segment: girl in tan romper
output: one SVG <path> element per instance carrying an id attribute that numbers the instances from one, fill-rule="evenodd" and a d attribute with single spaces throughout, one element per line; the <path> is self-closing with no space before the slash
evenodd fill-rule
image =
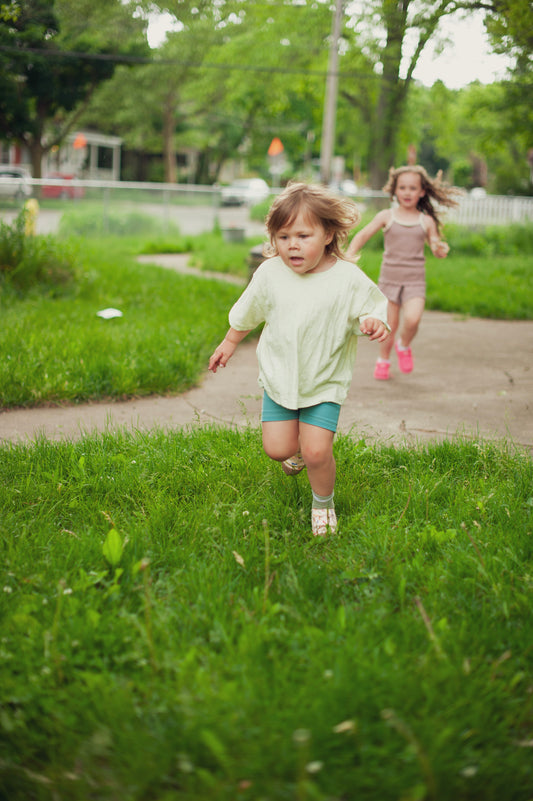
<path id="1" fill-rule="evenodd" d="M 397 207 L 380 211 L 371 222 L 355 235 L 346 252 L 347 257 L 353 259 L 372 236 L 383 229 L 385 247 L 378 285 L 388 300 L 388 322 L 392 333 L 380 346 L 380 352 L 374 372 L 375 379 L 384 380 L 389 379 L 390 353 L 394 344 L 401 372 L 408 373 L 413 369 L 411 343 L 417 332 L 424 308 L 426 290 L 424 246 L 427 241 L 433 254 L 440 259 L 446 257 L 449 247 L 440 237 L 440 222 L 430 198 L 445 206 L 457 205 L 452 196 L 458 192 L 454 188 L 441 184 L 439 172 L 435 180 L 431 180 L 422 166 L 415 165 L 391 168 L 388 182 L 384 188 L 397 202 Z M 394 341 L 400 325 L 401 312 L 402 322 L 398 339 Z"/>

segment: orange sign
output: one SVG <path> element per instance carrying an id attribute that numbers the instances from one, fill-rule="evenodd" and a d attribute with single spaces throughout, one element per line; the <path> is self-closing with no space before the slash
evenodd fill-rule
<path id="1" fill-rule="evenodd" d="M 73 142 L 73 145 L 74 149 L 82 149 L 87 146 L 87 141 L 85 136 L 81 133 L 78 133 L 75 138 Z"/>
<path id="2" fill-rule="evenodd" d="M 268 149 L 268 156 L 276 156 L 281 154 L 284 150 L 283 144 L 279 138 L 275 137 L 272 141 Z"/>

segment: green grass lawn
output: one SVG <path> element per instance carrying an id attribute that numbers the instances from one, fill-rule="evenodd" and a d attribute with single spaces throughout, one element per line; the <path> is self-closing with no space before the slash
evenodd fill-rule
<path id="1" fill-rule="evenodd" d="M 0 459 L 0 520 L 2 539 L 0 686 L 0 797 L 16 801 L 39 799 L 187 800 L 292 799 L 395 801 L 402 799 L 529 801 L 533 791 L 533 640 L 531 635 L 533 466 L 527 456 L 485 443 L 445 443 L 418 450 L 376 446 L 344 437 L 336 438 L 338 535 L 314 540 L 309 532 L 310 492 L 305 474 L 290 479 L 262 453 L 259 430 L 234 431 L 206 428 L 189 432 L 90 436 L 77 442 L 3 447 Z"/>
<path id="2" fill-rule="evenodd" d="M 84 275 L 79 283 L 54 296 L 36 291 L 20 296 L 10 293 L 0 294 L 1 325 L 0 330 L 0 406 L 5 407 L 38 405 L 46 402 L 83 401 L 107 397 L 119 398 L 183 391 L 196 383 L 213 349 L 227 328 L 227 312 L 239 293 L 239 288 L 225 283 L 186 277 L 155 266 L 137 264 L 134 253 L 123 241 L 113 239 L 92 243 L 88 240 L 80 248 L 79 257 Z M 123 311 L 123 317 L 107 320 L 98 317 L 97 312 L 109 306 Z"/>
<path id="3" fill-rule="evenodd" d="M 436 259 L 430 253 L 426 260 L 427 291 L 426 300 L 426 309 L 443 311 L 475 317 L 514 320 L 533 320 L 533 261 L 531 255 L 501 255 L 488 259 L 482 256 L 451 253 L 446 259 Z M 361 253 L 358 264 L 374 281 L 378 281 L 382 253 L 370 250 Z"/>

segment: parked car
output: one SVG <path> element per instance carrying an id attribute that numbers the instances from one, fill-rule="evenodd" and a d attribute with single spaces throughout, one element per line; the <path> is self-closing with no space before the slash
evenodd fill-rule
<path id="1" fill-rule="evenodd" d="M 238 179 L 228 186 L 222 187 L 221 194 L 221 204 L 224 206 L 254 205 L 262 202 L 268 198 L 270 194 L 270 188 L 264 179 L 256 178 L 251 179 Z"/>
<path id="2" fill-rule="evenodd" d="M 44 184 L 42 190 L 42 194 L 43 198 L 65 198 L 76 199 L 84 196 L 84 188 L 66 184 L 66 182 L 74 180 L 75 176 L 71 174 L 66 174 L 59 172 L 50 172 L 44 178 L 64 181 L 64 183 Z"/>
<path id="3" fill-rule="evenodd" d="M 351 179 L 344 179 L 339 182 L 332 182 L 329 187 L 335 192 L 340 195 L 351 196 L 357 196 L 359 193 L 359 189 L 356 183 Z"/>
<path id="4" fill-rule="evenodd" d="M 31 175 L 26 169 L 17 165 L 0 165 L 0 197 L 9 198 L 13 198 L 21 200 L 30 197 L 32 193 L 31 181 Z"/>

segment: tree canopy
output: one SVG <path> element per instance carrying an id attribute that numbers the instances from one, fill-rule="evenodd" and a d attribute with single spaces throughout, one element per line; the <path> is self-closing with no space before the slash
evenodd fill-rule
<path id="1" fill-rule="evenodd" d="M 22 14 L 14 20 L 0 10 L 0 120 L 8 137 L 25 142 L 34 155 L 34 175 L 44 149 L 59 141 L 74 124 L 82 123 L 124 137 L 125 147 L 164 154 L 164 179 L 177 181 L 176 152 L 190 150 L 198 154 L 194 180 L 209 183 L 217 180 L 223 163 L 237 159 L 251 172 L 268 173 L 267 147 L 275 135 L 282 139 L 288 159 L 288 174 L 308 174 L 319 157 L 331 35 L 332 6 L 328 0 L 169 0 L 165 2 L 106 0 L 20 0 Z M 531 32 L 527 15 L 529 0 L 354 0 L 342 3 L 343 22 L 337 45 L 339 56 L 335 154 L 344 157 L 349 172 L 358 178 L 362 172 L 373 189 L 382 187 L 389 167 L 406 161 L 408 145 L 414 145 L 430 170 L 442 168 L 467 176 L 469 166 L 488 156 L 497 167 L 499 186 L 506 170 L 513 186 L 527 192 L 522 167 L 531 144 Z M 413 78 L 421 54 L 429 42 L 440 44 L 440 22 L 448 15 L 471 12 L 483 13 L 495 48 L 515 57 L 516 71 L 498 87 L 468 87 L 456 93 L 438 83 L 429 90 Z M 150 52 L 146 42 L 147 13 L 167 11 L 178 23 L 163 45 Z M 118 63 L 128 54 L 142 56 L 131 67 Z"/>
<path id="2" fill-rule="evenodd" d="M 88 103 L 97 85 L 111 78 L 116 65 L 110 55 L 140 53 L 147 53 L 143 20 L 132 17 L 132 10 L 118 0 L 50 0 L 20 0 L 0 17 L 0 124 L 5 139 L 23 142 L 30 150 L 34 177 L 40 177 L 42 154 L 61 141 L 75 121 L 75 115 L 64 116 L 75 111 L 79 114 Z"/>

